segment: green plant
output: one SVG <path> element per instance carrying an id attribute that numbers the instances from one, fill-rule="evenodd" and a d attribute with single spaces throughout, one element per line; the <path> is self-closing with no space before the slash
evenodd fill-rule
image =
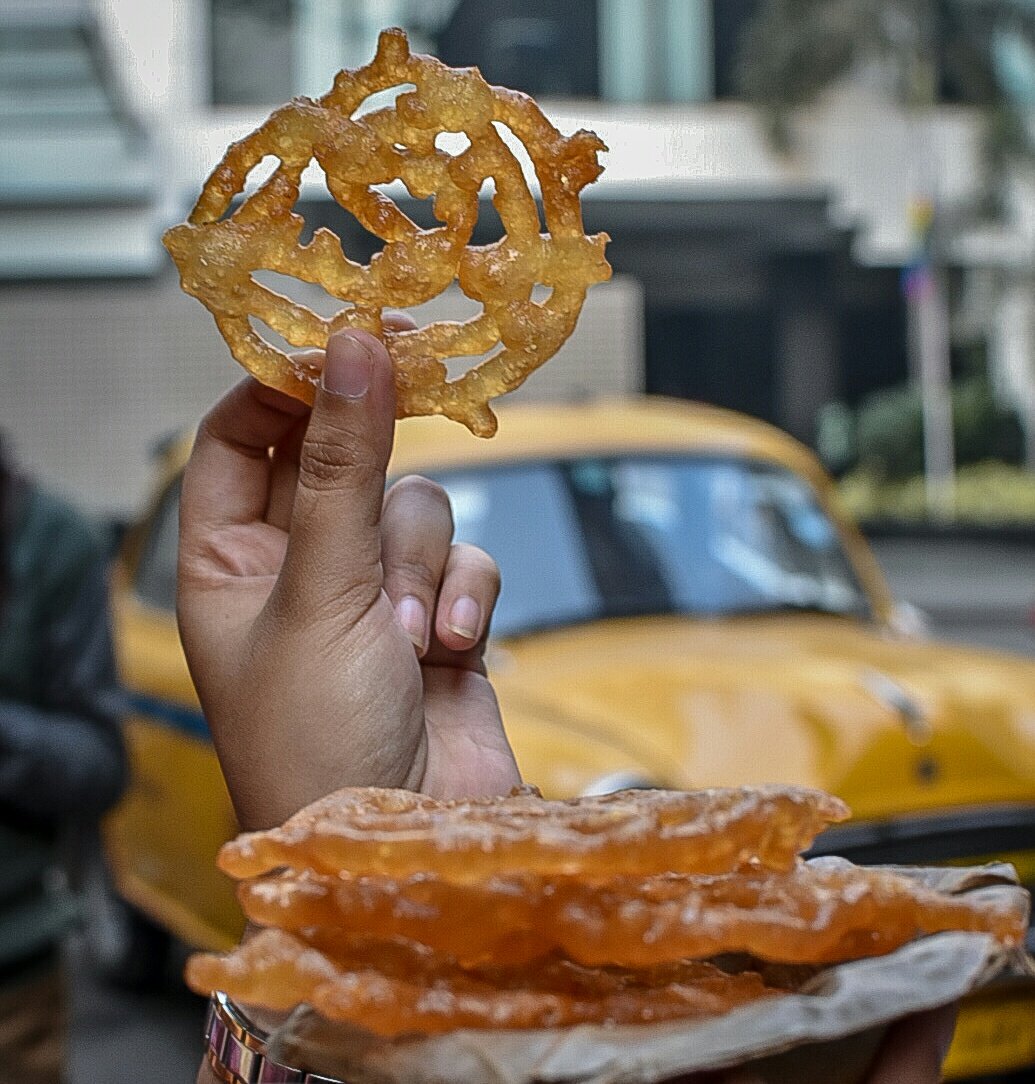
<path id="1" fill-rule="evenodd" d="M 923 426 L 921 400 L 917 388 L 906 385 L 876 392 L 864 401 L 857 414 L 857 464 L 878 479 L 904 479 L 923 470 Z"/>
<path id="2" fill-rule="evenodd" d="M 986 461 L 961 468 L 955 478 L 954 521 L 963 524 L 1018 524 L 1035 525 L 1035 472 L 999 462 Z M 850 516 L 859 521 L 893 520 L 923 522 L 928 514 L 924 478 L 920 475 L 897 481 L 879 479 L 866 469 L 858 468 L 841 480 L 838 487 L 839 501 Z"/>
<path id="3" fill-rule="evenodd" d="M 973 376 L 955 385 L 953 392 L 954 430 L 957 465 L 962 466 L 994 459 L 1009 464 L 1022 463 L 1024 451 L 1024 437 L 1022 425 L 1016 412 L 1003 407 L 997 402 L 988 381 L 982 376 Z"/>
<path id="4" fill-rule="evenodd" d="M 865 400 L 857 412 L 855 427 L 855 460 L 851 466 L 860 468 L 880 481 L 903 481 L 924 471 L 924 459 L 922 406 L 919 391 L 910 384 L 877 392 Z M 1021 463 L 1023 455 L 1023 430 L 1016 412 L 998 404 L 985 375 L 975 374 L 953 384 L 952 391 L 953 427 L 956 463 L 960 467 L 991 460 L 1012 464 Z"/>

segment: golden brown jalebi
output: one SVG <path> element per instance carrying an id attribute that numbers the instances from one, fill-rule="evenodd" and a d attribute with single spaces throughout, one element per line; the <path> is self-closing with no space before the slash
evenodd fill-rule
<path id="1" fill-rule="evenodd" d="M 492 875 L 525 874 L 578 876 L 586 880 L 668 872 L 722 873 L 752 861 L 768 868 L 787 869 L 827 824 L 844 819 L 849 812 L 842 802 L 822 792 L 796 787 L 759 787 L 694 791 L 632 790 L 574 800 L 546 800 L 528 789 L 504 798 L 440 801 L 408 791 L 350 787 L 308 806 L 277 829 L 243 835 L 221 848 L 219 867 L 235 878 L 255 876 L 283 866 L 328 872 L 403 877 L 426 871 L 453 883 L 474 883 Z"/>
<path id="2" fill-rule="evenodd" d="M 223 868 L 245 882 L 238 888 L 247 916 L 267 929 L 226 957 L 194 956 L 187 970 L 188 983 L 200 993 L 219 988 L 244 1002 L 285 1010 L 305 1001 L 331 1020 L 345 1021 L 384 1036 L 465 1028 L 529 1028 L 642 1023 L 717 1014 L 753 1000 L 796 989 L 822 965 L 889 953 L 915 937 L 952 929 L 989 934 L 1006 948 L 1024 942 L 1028 912 L 1021 896 L 977 891 L 956 897 L 927 889 L 919 879 L 830 859 L 807 863 L 795 856 L 825 824 L 846 816 L 844 804 L 818 791 L 777 786 L 692 792 L 636 791 L 550 802 L 528 787 L 504 797 L 445 802 L 401 790 L 348 788 L 305 808 L 278 829 L 241 836 L 222 851 Z"/>
<path id="3" fill-rule="evenodd" d="M 294 347 L 324 347 L 330 332 L 347 326 L 382 336 L 395 363 L 398 416 L 440 413 L 462 422 L 481 437 L 493 434 L 497 423 L 487 401 L 514 388 L 557 351 L 573 330 L 589 286 L 611 276 L 604 254 L 607 235 L 584 236 L 579 193 L 601 173 L 597 155 L 606 147 L 591 131 L 562 137 L 527 95 L 487 84 L 476 69 L 451 69 L 432 57 L 412 54 L 403 30 L 384 30 L 372 63 L 337 75 L 332 89 L 319 100 L 299 98 L 277 110 L 258 130 L 231 146 L 207 182 L 187 222 L 166 232 L 164 242 L 180 271 L 182 287 L 208 307 L 236 359 L 262 382 L 311 402 L 319 373 L 266 341 L 251 324 L 256 317 Z M 300 243 L 304 220 L 293 211 L 304 170 L 313 159 L 323 168 L 331 196 L 385 244 L 366 266 L 349 260 L 333 232 L 318 228 L 309 244 Z M 383 309 L 416 306 L 438 295 L 454 280 L 483 310 L 464 323 L 442 321 L 414 330 L 393 330 L 382 326 Z M 317 284 L 344 303 L 341 312 L 328 320 L 256 281 L 251 274 L 261 269 Z M 480 190 L 490 180 L 505 236 L 491 245 L 469 246 L 478 214 Z M 416 200 L 432 197 L 439 226 L 422 230 L 378 187 L 399 180 Z M 539 181 L 546 232 L 518 159 L 500 134 L 503 125 L 525 146 Z M 268 154 L 280 160 L 272 176 L 225 218 L 252 169 Z M 356 115 L 369 96 L 408 84 L 392 105 Z M 451 382 L 442 359 L 483 356 L 491 355 Z M 442 133 L 460 134 L 467 145 L 453 155 L 439 145 Z M 531 297 L 535 286 L 549 287 L 550 295 L 540 303 Z"/>
<path id="4" fill-rule="evenodd" d="M 632 1024 L 719 1014 L 762 997 L 779 996 L 780 991 L 765 986 L 755 972 L 729 975 L 708 964 L 698 963 L 638 980 L 635 976 L 586 973 L 560 963 L 523 976 L 521 972 L 473 975 L 443 964 L 429 974 L 418 969 L 409 978 L 398 968 L 354 968 L 355 960 L 340 963 L 305 942 L 281 930 L 265 929 L 227 956 L 192 956 L 187 969 L 187 982 L 198 991 L 218 989 L 239 1000 L 282 1010 L 307 1002 L 328 1019 L 348 1021 L 381 1036 L 417 1032 L 429 1035 L 459 1028 L 543 1028 L 588 1023 Z M 376 945 L 370 951 L 371 963 L 376 959 Z"/>
<path id="5" fill-rule="evenodd" d="M 479 884 L 457 886 L 423 874 L 406 879 L 287 873 L 242 883 L 238 894 L 247 916 L 258 923 L 295 931 L 332 929 L 416 940 L 471 967 L 487 963 L 523 964 L 559 951 L 583 965 L 639 968 L 730 953 L 745 953 L 764 960 L 792 963 L 830 963 L 889 953 L 917 936 L 951 929 L 990 932 L 1007 946 L 1023 943 L 1027 917 L 1009 902 L 994 908 L 978 896 L 950 897 L 925 888 L 915 880 L 882 870 L 849 866 L 829 868 L 799 864 L 789 872 L 747 870 L 718 876 L 672 875 L 644 878 L 618 877 L 596 885 L 573 878 L 496 877 Z"/>

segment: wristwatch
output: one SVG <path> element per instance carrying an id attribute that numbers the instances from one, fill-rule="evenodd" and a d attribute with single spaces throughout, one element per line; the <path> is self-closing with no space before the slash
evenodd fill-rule
<path id="1" fill-rule="evenodd" d="M 205 1035 L 206 1059 L 217 1079 L 225 1084 L 346 1084 L 340 1080 L 294 1068 L 273 1061 L 267 1054 L 268 1034 L 249 1020 L 225 994 L 217 992 L 211 996 L 206 1018 Z"/>

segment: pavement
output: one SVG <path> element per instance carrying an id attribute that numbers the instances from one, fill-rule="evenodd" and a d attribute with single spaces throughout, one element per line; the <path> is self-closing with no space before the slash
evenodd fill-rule
<path id="1" fill-rule="evenodd" d="M 71 1023 L 68 1084 L 194 1084 L 202 1054 L 202 1035 L 205 1001 L 187 990 L 180 979 L 185 952 L 178 952 L 162 982 L 153 990 L 135 994 L 104 983 L 90 971 L 82 945 L 74 940 L 68 953 L 71 976 Z"/>
<path id="2" fill-rule="evenodd" d="M 895 538 L 874 541 L 871 545 L 895 593 L 939 619 L 947 621 L 1014 620 L 1029 621 L 1035 611 L 1035 546 L 1012 542 L 926 540 L 922 542 L 907 539 Z"/>
<path id="3" fill-rule="evenodd" d="M 873 546 L 897 597 L 927 613 L 934 636 L 1013 652 L 1035 659 L 1035 547 L 1003 543 L 884 540 Z M 160 989 L 146 995 L 134 995 L 105 986 L 89 973 L 80 947 L 73 944 L 70 956 L 72 975 L 72 1023 L 69 1084 L 193 1084 L 200 1058 L 203 1002 L 186 992 L 178 978 L 183 959 L 174 960 Z M 1017 1084 L 1030 1075 L 1017 1076 Z"/>

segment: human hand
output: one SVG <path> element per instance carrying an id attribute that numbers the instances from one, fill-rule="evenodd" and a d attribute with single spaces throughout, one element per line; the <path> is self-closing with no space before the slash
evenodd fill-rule
<path id="1" fill-rule="evenodd" d="M 864 1084 L 936 1084 L 943 1079 L 941 1070 L 954 1034 L 958 1007 L 955 1003 L 908 1017 L 891 1026 L 867 1078 Z"/>
<path id="2" fill-rule="evenodd" d="M 938 1084 L 942 1079 L 941 1069 L 953 1037 L 958 1007 L 954 1004 L 910 1016 L 896 1022 L 889 1028 L 875 1060 L 861 1084 Z M 750 1070 L 735 1070 L 725 1074 L 689 1077 L 688 1084 L 764 1084 L 763 1077 Z"/>
<path id="3" fill-rule="evenodd" d="M 452 543 L 452 516 L 444 490 L 425 479 L 405 478 L 384 492 L 394 428 L 395 404 L 392 365 L 382 343 L 364 332 L 342 331 L 328 341 L 324 376 L 313 409 L 247 378 L 219 401 L 201 425 L 183 481 L 177 611 L 185 653 L 242 828 L 255 829 L 276 825 L 308 803 L 346 785 L 398 786 L 442 797 L 505 793 L 521 781 L 484 668 L 483 650 L 500 580 L 494 561 L 478 548 Z"/>
<path id="4" fill-rule="evenodd" d="M 905 1018 L 897 1022 L 889 1029 L 874 1064 L 861 1084 L 937 1084 L 942 1080 L 941 1067 L 951 1042 L 955 1025 L 957 1006 L 951 1005 Z M 715 1073 L 696 1074 L 681 1079 L 682 1084 L 766 1084 L 761 1076 L 749 1069 Z M 215 1084 L 216 1078 L 206 1063 L 201 1068 L 196 1084 Z"/>

